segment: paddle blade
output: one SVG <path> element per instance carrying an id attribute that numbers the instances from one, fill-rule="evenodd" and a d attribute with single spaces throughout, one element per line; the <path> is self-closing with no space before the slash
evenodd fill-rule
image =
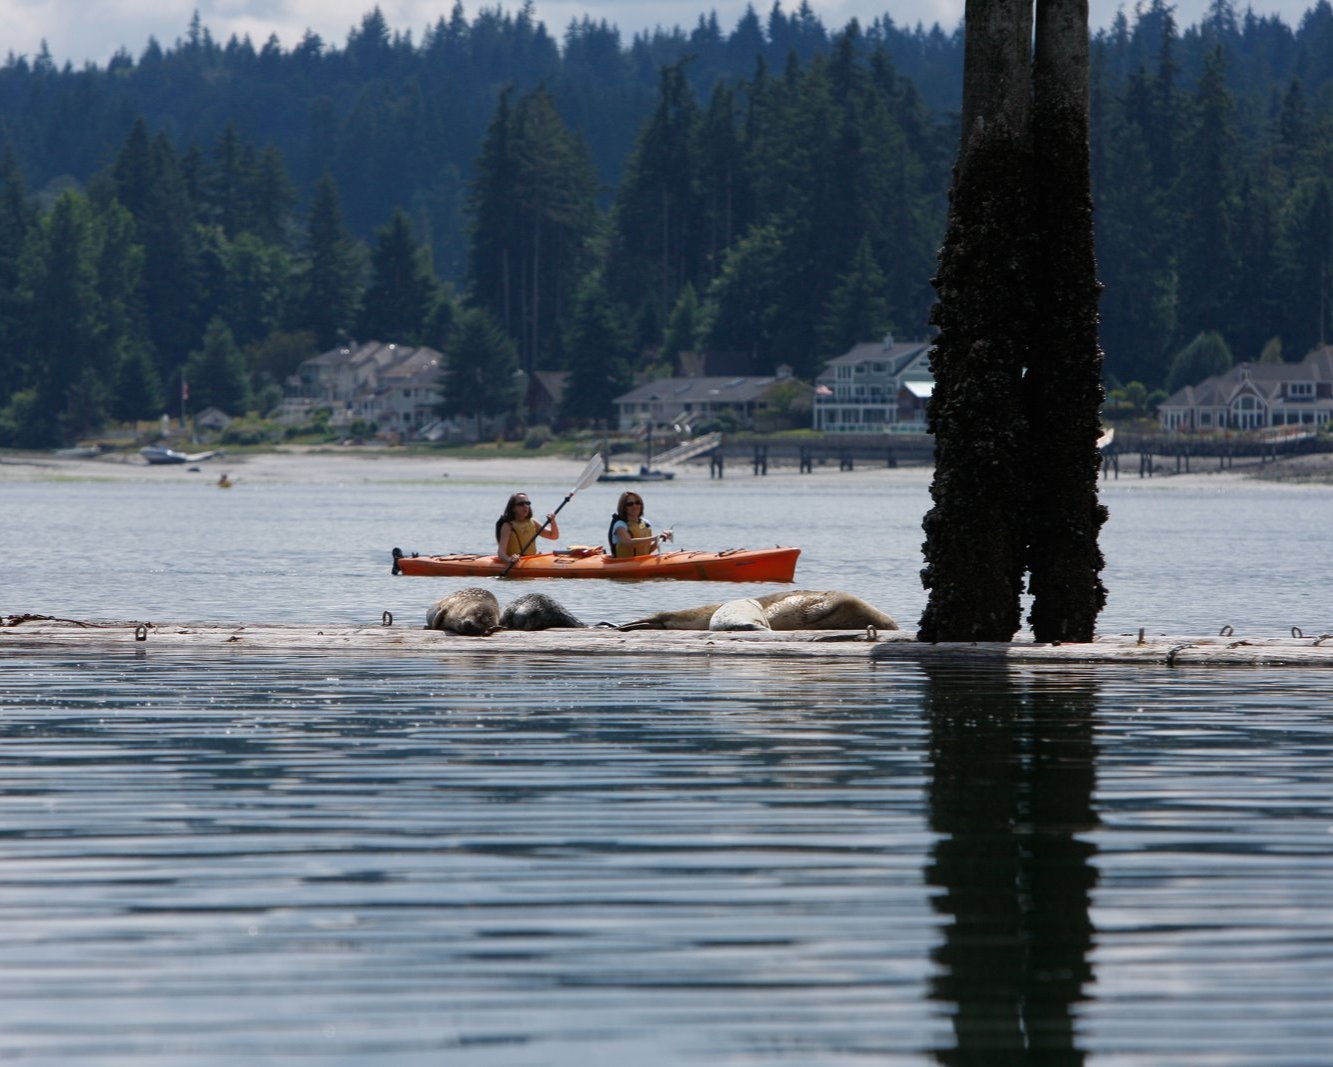
<path id="1" fill-rule="evenodd" d="M 571 495 L 585 488 L 594 483 L 605 468 L 603 458 L 600 453 L 594 453 L 581 473 Z"/>

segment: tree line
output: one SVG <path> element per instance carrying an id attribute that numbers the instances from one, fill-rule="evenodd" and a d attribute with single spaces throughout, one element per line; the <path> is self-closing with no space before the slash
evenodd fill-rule
<path id="1" fill-rule="evenodd" d="M 785 363 L 806 379 L 850 344 L 883 334 L 925 335 L 957 132 L 962 36 L 879 21 L 829 34 L 804 4 L 789 15 L 775 2 L 766 22 L 749 10 L 730 34 L 702 16 L 693 31 L 655 31 L 623 46 L 615 28 L 586 19 L 571 23 L 560 46 L 530 14 L 485 10 L 469 23 L 459 4 L 416 42 L 371 11 L 339 50 L 308 34 L 296 48 L 214 41 L 195 17 L 185 40 L 79 70 L 11 55 L 0 76 L 0 442 L 47 444 L 86 434 L 105 420 L 151 417 L 171 407 L 184 372 L 194 405 L 269 412 L 299 359 L 355 337 L 432 345 L 449 355 L 453 402 L 503 411 L 518 399 L 494 368 L 569 371 L 568 419 L 599 419 L 633 375 L 665 368 L 681 349 L 744 351 L 758 373 Z M 1333 7 L 1320 0 L 1293 31 L 1274 18 L 1239 17 L 1225 0 L 1183 33 L 1157 0 L 1091 40 L 1091 156 L 1107 384 L 1145 392 L 1172 384 L 1206 335 L 1236 358 L 1299 358 L 1326 334 L 1333 283 L 1329 182 L 1333 139 Z"/>

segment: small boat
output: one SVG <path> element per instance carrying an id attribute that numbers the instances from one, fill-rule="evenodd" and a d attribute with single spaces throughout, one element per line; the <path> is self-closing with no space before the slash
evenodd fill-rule
<path id="1" fill-rule="evenodd" d="M 676 477 L 674 472 L 653 467 L 652 427 L 650 423 L 646 429 L 644 462 L 639 467 L 637 471 L 629 467 L 611 467 L 605 458 L 609 453 L 608 449 L 603 450 L 603 471 L 596 480 L 600 483 L 632 482 L 636 483 L 668 481 Z"/>
<path id="2" fill-rule="evenodd" d="M 223 454 L 222 450 L 214 450 L 197 453 L 184 453 L 159 445 L 142 447 L 139 454 L 151 465 L 160 465 L 192 463 L 207 460 Z"/>
<path id="3" fill-rule="evenodd" d="M 664 481 L 670 480 L 675 477 L 675 473 L 641 466 L 637 472 L 630 469 L 610 468 L 597 477 L 598 483 L 634 482 L 638 483 Z"/>
<path id="4" fill-rule="evenodd" d="M 609 556 L 599 547 L 575 547 L 568 550 L 522 557 L 508 569 L 508 578 L 674 579 L 679 580 L 749 582 L 792 582 L 800 549 L 777 546 L 765 549 L 732 549 L 714 552 L 681 550 L 620 559 Z M 405 554 L 394 548 L 392 573 L 418 576 L 498 577 L 506 573 L 507 564 L 494 555 L 460 554 L 434 555 Z"/>

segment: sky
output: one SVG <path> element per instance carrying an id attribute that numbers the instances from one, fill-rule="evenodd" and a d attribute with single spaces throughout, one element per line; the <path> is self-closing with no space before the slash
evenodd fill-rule
<path id="1" fill-rule="evenodd" d="M 36 56 L 44 40 L 56 64 L 103 64 L 122 46 L 136 59 L 151 36 L 166 48 L 185 35 L 194 11 L 219 43 L 248 34 L 258 48 L 274 33 L 285 51 L 295 47 L 308 29 L 339 48 L 377 0 L 0 0 L 0 55 Z M 730 31 L 745 11 L 746 0 L 554 0 L 535 0 L 535 16 L 559 39 L 570 21 L 586 16 L 618 26 L 626 44 L 635 33 L 658 26 L 692 28 L 701 13 L 715 11 L 724 31 Z M 864 25 L 887 13 L 901 27 L 938 24 L 951 31 L 961 19 L 964 0 L 809 0 L 810 6 L 829 30 L 839 29 L 855 16 Z M 423 30 L 451 12 L 454 0 L 378 0 L 379 7 L 392 31 L 411 31 L 419 41 Z M 1250 0 L 1256 15 L 1277 15 L 1294 28 L 1315 0 Z M 1121 6 L 1131 13 L 1135 0 L 1089 0 L 1093 28 L 1106 26 Z M 1175 7 L 1180 25 L 1197 23 L 1209 0 L 1177 0 Z M 464 11 L 469 22 L 483 6 L 517 12 L 522 0 L 464 0 Z M 761 18 L 766 17 L 773 0 L 752 0 Z M 789 13 L 799 7 L 799 0 L 783 0 L 782 9 Z M 1247 0 L 1232 0 L 1239 11 L 1245 10 Z"/>

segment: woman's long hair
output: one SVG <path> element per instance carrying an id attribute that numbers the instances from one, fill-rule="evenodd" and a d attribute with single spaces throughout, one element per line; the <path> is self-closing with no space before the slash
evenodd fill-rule
<path id="1" fill-rule="evenodd" d="M 618 500 L 615 518 L 622 520 L 627 521 L 625 512 L 627 503 L 634 500 L 641 504 L 643 503 L 642 498 L 636 491 L 624 491 Z M 639 521 L 643 521 L 643 513 L 641 512 Z"/>
<path id="2" fill-rule="evenodd" d="M 519 497 L 529 495 L 521 492 L 512 493 L 508 500 L 504 512 L 495 522 L 495 532 L 494 537 L 498 541 L 500 530 L 505 522 L 511 522 L 515 517 L 515 511 Z"/>

